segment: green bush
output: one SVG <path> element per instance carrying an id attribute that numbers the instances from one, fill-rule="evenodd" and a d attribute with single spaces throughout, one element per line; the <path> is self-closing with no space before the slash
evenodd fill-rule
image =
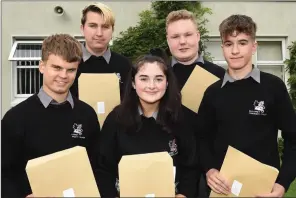
<path id="1" fill-rule="evenodd" d="M 211 10 L 208 8 L 202 7 L 201 3 L 196 1 L 154 1 L 151 5 L 151 9 L 143 11 L 139 14 L 140 20 L 137 25 L 133 27 L 129 27 L 126 31 L 120 32 L 119 37 L 114 39 L 111 49 L 133 60 L 139 56 L 148 53 L 151 48 L 157 48 L 168 49 L 166 40 L 165 21 L 167 15 L 173 10 L 186 9 L 193 12 L 196 16 L 198 20 L 199 28 L 201 35 L 201 40 L 203 41 L 207 39 L 208 30 L 205 28 L 205 24 L 209 21 L 203 17 L 207 14 L 211 14 Z M 201 41 L 200 45 L 200 49 L 204 51 L 205 47 Z"/>
<path id="2" fill-rule="evenodd" d="M 290 87 L 290 90 L 289 90 L 292 102 L 295 110 L 296 110 L 296 41 L 294 41 L 288 48 L 288 49 L 290 53 L 290 59 L 287 59 L 285 62 L 285 63 L 287 66 L 287 71 L 289 72 L 290 76 L 289 80 L 288 78 L 288 83 Z"/>

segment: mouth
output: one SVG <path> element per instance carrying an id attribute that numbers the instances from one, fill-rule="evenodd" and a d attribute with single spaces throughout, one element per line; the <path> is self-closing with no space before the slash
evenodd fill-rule
<path id="1" fill-rule="evenodd" d="M 104 40 L 96 39 L 93 40 L 98 43 L 104 42 Z"/>
<path id="2" fill-rule="evenodd" d="M 68 82 L 58 81 L 54 81 L 59 85 L 66 85 L 67 83 Z"/>
<path id="3" fill-rule="evenodd" d="M 244 58 L 242 57 L 233 57 L 229 59 L 235 60 L 238 60 Z"/>
<path id="4" fill-rule="evenodd" d="M 156 92 L 145 92 L 150 95 L 154 95 L 158 93 Z"/>
<path id="5" fill-rule="evenodd" d="M 185 51 L 189 50 L 189 48 L 183 48 L 179 49 L 179 51 L 183 52 L 187 52 Z"/>

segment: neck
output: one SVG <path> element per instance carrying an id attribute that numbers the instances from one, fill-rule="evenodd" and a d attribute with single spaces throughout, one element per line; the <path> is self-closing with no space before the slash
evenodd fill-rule
<path id="1" fill-rule="evenodd" d="M 66 101 L 68 93 L 69 93 L 69 91 L 65 93 L 61 94 L 58 94 L 51 91 L 47 86 L 43 86 L 43 89 L 45 93 L 49 95 L 52 99 L 59 103 L 62 103 Z"/>
<path id="2" fill-rule="evenodd" d="M 240 80 L 244 78 L 251 72 L 253 68 L 251 63 L 246 66 L 240 69 L 236 70 L 230 68 L 229 66 L 228 71 L 228 72 L 231 77 L 236 80 Z"/>
<path id="3" fill-rule="evenodd" d="M 141 107 L 144 115 L 146 116 L 144 117 L 152 117 L 153 114 L 157 111 L 158 111 L 159 106 L 159 102 L 152 104 L 148 104 L 141 101 L 140 104 L 141 102 Z"/>
<path id="4" fill-rule="evenodd" d="M 184 65 L 190 65 L 196 61 L 198 59 L 199 55 L 198 52 L 196 55 L 189 60 L 185 61 L 178 60 L 178 62 Z"/>
<path id="5" fill-rule="evenodd" d="M 105 48 L 95 49 L 91 49 L 86 43 L 86 49 L 93 55 L 97 56 L 101 56 L 107 51 L 108 47 L 107 45 Z"/>

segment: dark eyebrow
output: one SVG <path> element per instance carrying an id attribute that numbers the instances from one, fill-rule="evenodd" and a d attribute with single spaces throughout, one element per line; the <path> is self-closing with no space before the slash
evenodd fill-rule
<path id="1" fill-rule="evenodd" d="M 249 41 L 245 39 L 241 39 L 241 40 L 238 41 L 240 42 L 247 42 Z"/>
<path id="2" fill-rule="evenodd" d="M 58 65 L 52 64 L 51 66 L 56 68 L 63 69 L 64 69 L 63 67 Z M 65 69 L 67 70 L 77 70 L 77 68 L 67 68 L 69 69 Z"/>
<path id="3" fill-rule="evenodd" d="M 53 67 L 62 68 L 62 67 L 58 65 L 52 64 L 51 66 Z"/>
<path id="4" fill-rule="evenodd" d="M 159 78 L 160 77 L 164 77 L 164 75 L 158 75 L 154 76 Z M 138 77 L 148 77 L 148 75 L 141 75 Z"/>

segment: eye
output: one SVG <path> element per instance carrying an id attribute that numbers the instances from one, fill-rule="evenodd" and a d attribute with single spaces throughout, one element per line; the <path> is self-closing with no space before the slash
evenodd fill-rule
<path id="1" fill-rule="evenodd" d="M 59 71 L 59 70 L 63 69 L 61 67 L 57 66 L 53 66 L 54 69 Z"/>
<path id="2" fill-rule="evenodd" d="M 156 81 L 158 82 L 162 82 L 163 80 L 163 78 L 157 78 Z"/>
<path id="3" fill-rule="evenodd" d="M 108 29 L 110 28 L 110 25 L 105 25 L 107 24 L 101 26 L 103 27 L 101 28 Z"/>
<path id="4" fill-rule="evenodd" d="M 224 43 L 224 46 L 229 47 L 233 44 L 231 43 Z"/>
<path id="5" fill-rule="evenodd" d="M 76 71 L 76 69 L 72 68 L 74 69 L 70 69 L 67 71 L 71 72 L 71 73 Z"/>
<path id="6" fill-rule="evenodd" d="M 247 45 L 247 42 L 240 42 L 240 45 L 245 46 L 243 45 Z"/>
<path id="7" fill-rule="evenodd" d="M 139 78 L 141 79 L 139 80 L 144 82 L 148 80 L 147 78 Z"/>
<path id="8" fill-rule="evenodd" d="M 98 26 L 95 24 L 89 24 L 88 26 L 92 28 L 96 28 Z"/>

